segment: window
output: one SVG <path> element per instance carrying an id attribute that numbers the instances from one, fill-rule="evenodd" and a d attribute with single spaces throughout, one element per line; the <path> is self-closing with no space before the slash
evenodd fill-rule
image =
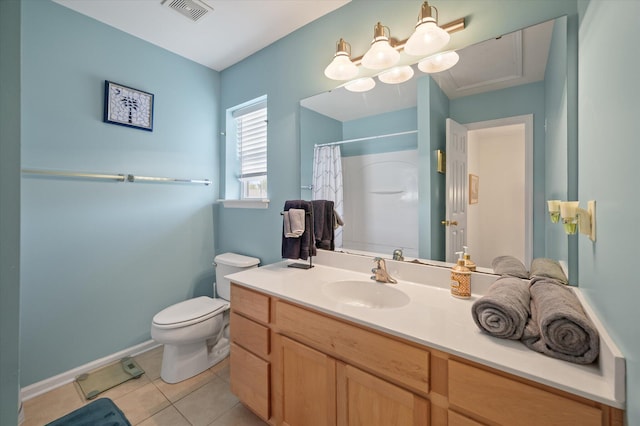
<path id="1" fill-rule="evenodd" d="M 240 184 L 240 199 L 262 199 L 267 197 L 267 103 L 265 98 L 232 111 L 232 115 L 235 126 L 236 154 L 239 164 L 237 174 Z"/>

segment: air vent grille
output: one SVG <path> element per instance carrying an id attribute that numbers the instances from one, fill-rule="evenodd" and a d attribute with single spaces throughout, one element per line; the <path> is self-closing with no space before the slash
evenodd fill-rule
<path id="1" fill-rule="evenodd" d="M 196 22 L 214 10 L 210 7 L 200 2 L 193 0 L 165 0 L 161 3 L 178 12 L 184 16 L 195 22 Z"/>

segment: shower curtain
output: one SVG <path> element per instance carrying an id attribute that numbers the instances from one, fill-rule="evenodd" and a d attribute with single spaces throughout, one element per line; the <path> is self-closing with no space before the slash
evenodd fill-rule
<path id="1" fill-rule="evenodd" d="M 328 146 L 315 146 L 314 151 L 312 200 L 328 200 L 334 202 L 334 208 L 339 216 L 343 218 L 343 193 L 342 170 L 340 147 L 337 144 Z M 335 249 L 342 247 L 342 227 L 338 227 L 334 232 Z"/>

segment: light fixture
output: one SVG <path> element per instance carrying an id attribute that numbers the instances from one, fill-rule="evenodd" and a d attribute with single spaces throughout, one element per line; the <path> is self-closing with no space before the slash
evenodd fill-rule
<path id="1" fill-rule="evenodd" d="M 374 27 L 374 36 L 369 49 L 363 56 L 351 58 L 351 45 L 341 38 L 337 43 L 336 52 L 333 59 L 324 72 L 327 77 L 336 80 L 350 80 L 357 77 L 358 72 L 363 77 L 375 77 L 376 72 L 380 81 L 389 84 L 397 84 L 406 81 L 412 77 L 414 70 L 409 66 L 415 63 L 410 58 L 408 62 L 403 58 L 404 66 L 393 69 L 401 59 L 400 52 L 404 50 L 409 54 L 423 57 L 419 69 L 424 72 L 431 73 L 440 72 L 452 67 L 458 62 L 459 58 L 456 52 L 452 51 L 423 58 L 440 50 L 447 44 L 450 38 L 449 34 L 465 29 L 465 18 L 460 18 L 438 27 L 438 12 L 436 8 L 431 6 L 425 1 L 422 6 L 414 32 L 410 38 L 402 41 L 391 39 L 389 28 L 378 22 Z M 375 81 L 370 79 L 349 83 L 343 86 L 349 90 L 356 91 L 369 90 L 375 86 Z M 360 73 L 359 68 L 365 68 L 374 72 L 364 70 Z M 432 14 L 432 8 L 435 12 L 435 19 Z"/>
<path id="2" fill-rule="evenodd" d="M 548 206 L 548 210 L 550 215 L 550 219 L 552 223 L 558 223 L 560 216 L 560 206 L 561 200 L 548 200 L 547 202 Z"/>
<path id="3" fill-rule="evenodd" d="M 335 80 L 349 80 L 355 77 L 358 73 L 358 67 L 352 62 L 350 57 L 351 53 L 351 49 L 350 44 L 343 39 L 341 37 L 337 44 L 336 51 L 334 58 L 330 64 L 325 68 L 324 73 L 328 78 Z"/>
<path id="4" fill-rule="evenodd" d="M 578 230 L 583 234 L 588 235 L 592 241 L 596 241 L 595 232 L 595 201 L 592 200 L 588 202 L 587 210 L 579 208 L 579 201 L 574 201 L 560 202 L 560 214 L 565 231 L 569 235 L 575 234 Z"/>
<path id="5" fill-rule="evenodd" d="M 447 51 L 430 56 L 422 60 L 418 63 L 418 67 L 422 72 L 429 73 L 436 73 L 444 71 L 449 69 L 453 67 L 459 60 L 459 55 L 454 51 Z"/>
<path id="6" fill-rule="evenodd" d="M 378 75 L 378 79 L 382 82 L 388 84 L 397 84 L 405 82 L 409 80 L 414 74 L 413 68 L 407 65 L 405 66 L 401 66 L 395 67 L 383 72 Z"/>
<path id="7" fill-rule="evenodd" d="M 390 45 L 389 38 L 390 33 L 389 28 L 384 26 L 379 21 L 374 28 L 374 38 L 369 49 L 362 58 L 362 64 L 365 68 L 376 70 L 388 68 L 395 65 L 400 60 L 400 53 Z"/>
<path id="8" fill-rule="evenodd" d="M 365 92 L 372 89 L 376 84 L 373 78 L 369 77 L 365 77 L 352 81 L 348 83 L 344 86 L 346 90 L 353 92 Z"/>
<path id="9" fill-rule="evenodd" d="M 437 24 L 437 8 L 430 6 L 426 0 L 422 6 L 414 32 L 407 41 L 404 47 L 404 51 L 408 54 L 414 56 L 426 56 L 438 51 L 448 44 L 450 37 L 449 33 L 441 28 Z M 436 18 L 434 19 L 431 12 L 432 9 L 435 10 Z"/>

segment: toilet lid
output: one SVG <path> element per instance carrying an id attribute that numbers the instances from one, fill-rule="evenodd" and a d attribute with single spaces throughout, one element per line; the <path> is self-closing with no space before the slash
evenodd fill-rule
<path id="1" fill-rule="evenodd" d="M 153 318 L 153 323 L 159 326 L 172 326 L 189 325 L 185 323 L 191 323 L 203 321 L 228 308 L 229 303 L 222 299 L 215 299 L 204 296 L 184 301 L 168 307 L 156 314 Z"/>

